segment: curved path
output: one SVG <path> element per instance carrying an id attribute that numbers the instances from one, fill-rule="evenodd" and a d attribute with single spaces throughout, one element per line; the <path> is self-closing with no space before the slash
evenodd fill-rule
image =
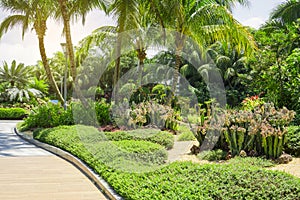
<path id="1" fill-rule="evenodd" d="M 13 129 L 16 125 L 17 121 L 0 121 L 0 199 L 11 200 L 92 200 L 107 199 L 90 180 L 71 164 L 60 158 L 48 152 L 26 142 L 14 134 Z"/>

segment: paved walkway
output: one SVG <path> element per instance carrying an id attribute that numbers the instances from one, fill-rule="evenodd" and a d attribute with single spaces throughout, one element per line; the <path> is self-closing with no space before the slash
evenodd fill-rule
<path id="1" fill-rule="evenodd" d="M 60 158 L 48 152 L 34 146 L 22 140 L 12 132 L 17 122 L 7 121 L 0 121 L 0 199 L 7 200 L 97 200 L 106 199 L 105 197 L 90 180 L 71 164 Z"/>

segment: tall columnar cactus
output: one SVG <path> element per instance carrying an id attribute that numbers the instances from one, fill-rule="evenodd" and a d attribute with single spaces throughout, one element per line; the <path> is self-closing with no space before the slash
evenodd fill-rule
<path id="1" fill-rule="evenodd" d="M 261 103 L 261 100 L 259 104 L 253 104 L 252 109 L 240 110 L 227 110 L 223 124 L 221 126 L 223 127 L 221 133 L 227 144 L 227 146 L 230 150 L 232 155 L 238 155 L 243 150 L 248 152 L 253 151 L 260 155 L 265 155 L 269 158 L 278 158 L 282 153 L 282 148 L 285 142 L 285 134 L 287 133 L 286 126 L 294 119 L 295 112 L 284 108 L 277 111 L 272 103 Z M 198 130 L 199 134 L 195 134 L 201 146 L 207 131 L 210 129 L 210 124 L 208 119 Z"/>

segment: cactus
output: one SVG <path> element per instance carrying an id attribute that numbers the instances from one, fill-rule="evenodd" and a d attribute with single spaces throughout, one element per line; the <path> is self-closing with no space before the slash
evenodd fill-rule
<path id="1" fill-rule="evenodd" d="M 274 144 L 273 149 L 273 156 L 274 158 L 277 157 L 279 152 L 278 151 L 278 136 L 272 136 L 274 137 L 273 144 Z"/>

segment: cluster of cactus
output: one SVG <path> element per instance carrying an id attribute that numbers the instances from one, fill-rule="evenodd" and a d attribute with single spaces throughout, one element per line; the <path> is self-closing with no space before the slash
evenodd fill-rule
<path id="1" fill-rule="evenodd" d="M 136 126 L 143 126 L 149 124 L 150 124 L 157 127 L 162 128 L 170 129 L 176 131 L 178 128 L 178 120 L 180 120 L 180 115 L 179 111 L 175 111 L 172 107 L 165 105 L 160 104 L 155 101 L 146 101 L 148 102 L 143 102 L 136 105 L 134 104 L 132 109 L 130 112 L 130 119 L 129 121 L 131 125 Z"/>
<path id="2" fill-rule="evenodd" d="M 295 112 L 284 108 L 276 110 L 272 103 L 265 103 L 255 107 L 253 110 L 227 110 L 223 118 L 225 120 L 219 120 L 220 122 L 219 126 L 217 126 L 213 123 L 211 123 L 211 118 L 198 127 L 198 131 L 195 135 L 201 145 L 211 129 L 215 129 L 215 131 L 219 131 L 219 135 L 218 148 L 229 149 L 233 156 L 239 155 L 241 151 L 249 152 L 254 152 L 258 155 L 265 155 L 269 158 L 278 158 L 282 153 L 282 148 L 285 142 L 287 130 L 286 127 L 294 118 Z M 222 127 L 220 128 L 215 128 L 213 127 Z"/>

